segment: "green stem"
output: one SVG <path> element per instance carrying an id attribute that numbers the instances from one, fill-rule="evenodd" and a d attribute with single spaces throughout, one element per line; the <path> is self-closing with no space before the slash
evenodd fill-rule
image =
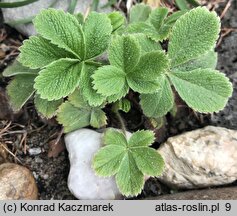
<path id="1" fill-rule="evenodd" d="M 39 0 L 21 0 L 23 1 L 9 2 L 0 2 L 0 8 L 12 8 L 24 6 L 32 3 L 37 1 Z"/>

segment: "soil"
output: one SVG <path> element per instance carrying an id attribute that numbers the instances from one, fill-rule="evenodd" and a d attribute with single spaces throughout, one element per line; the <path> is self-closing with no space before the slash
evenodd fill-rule
<path id="1" fill-rule="evenodd" d="M 60 200 L 64 199 L 76 199 L 70 192 L 67 187 L 67 178 L 70 168 L 67 151 L 63 150 L 63 144 L 61 143 L 61 149 L 59 155 L 55 157 L 49 157 L 48 154 L 50 147 L 49 143 L 52 143 L 60 135 L 61 127 L 56 125 L 54 120 L 47 121 L 39 117 L 33 107 L 31 101 L 17 115 L 13 115 L 11 110 L 8 110 L 8 114 L 6 120 L 0 120 L 0 129 L 7 128 L 8 133 L 0 138 L 0 142 L 5 144 L 16 156 L 9 155 L 5 160 L 21 164 L 29 168 L 33 173 L 36 179 L 39 191 L 39 199 L 56 199 Z M 234 87 L 234 92 L 226 107 L 222 112 L 211 115 L 203 115 L 195 113 L 191 110 L 177 97 L 177 101 L 180 105 L 176 116 L 168 115 L 165 120 L 165 126 L 156 131 L 157 139 L 156 148 L 169 137 L 188 131 L 212 124 L 212 125 L 221 126 L 233 129 L 237 129 L 237 39 L 237 31 L 233 30 L 221 40 L 221 44 L 216 48 L 219 55 L 218 64 L 218 69 L 227 74 L 233 83 Z M 154 178 L 146 182 L 145 187 L 142 193 L 138 198 L 157 196 L 174 192 Z M 139 108 L 135 107 L 134 111 L 122 116 L 126 120 L 128 130 L 134 131 L 139 128 L 151 128 L 146 119 L 138 117 Z M 237 2 L 233 1 L 231 6 L 225 15 L 222 21 L 222 28 L 226 31 L 233 28 L 237 29 Z M 9 46 L 22 41 L 24 37 L 11 28 L 3 24 L 2 19 L 0 19 L 0 27 L 1 31 L 5 31 L 7 36 L 1 43 Z M 6 66 L 17 56 L 17 49 L 15 54 L 9 55 L 7 59 L 1 59 L 0 72 L 0 95 L 4 100 L 0 98 L 0 107 L 3 100 L 7 101 L 5 94 L 5 88 L 10 79 L 1 77 L 1 73 Z M 118 126 L 112 115 L 110 115 L 110 126 Z M 222 3 L 217 11 L 220 15 L 226 3 Z M 8 54 L 13 50 L 9 50 L 4 54 Z M 230 186 L 237 185 L 235 183 Z"/>

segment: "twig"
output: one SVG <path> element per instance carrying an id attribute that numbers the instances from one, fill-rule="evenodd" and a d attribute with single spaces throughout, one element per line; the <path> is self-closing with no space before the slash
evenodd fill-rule
<path id="1" fill-rule="evenodd" d="M 23 164 L 17 156 L 15 155 L 7 148 L 1 143 L 0 143 L 3 148 L 11 155 L 15 158 L 15 161 L 16 159 L 19 163 Z"/>
<path id="2" fill-rule="evenodd" d="M 2 136 L 2 135 L 6 130 L 7 132 L 7 130 L 11 125 L 12 122 L 11 121 L 6 125 L 7 126 L 0 131 L 0 136 Z"/>
<path id="3" fill-rule="evenodd" d="M 229 8 L 230 8 L 232 0 L 229 0 L 226 5 L 223 11 L 220 16 L 220 19 L 222 19 L 225 15 Z"/>

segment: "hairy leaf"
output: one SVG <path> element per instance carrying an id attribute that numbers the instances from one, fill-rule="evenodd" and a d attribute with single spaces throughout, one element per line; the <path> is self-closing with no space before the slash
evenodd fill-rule
<path id="1" fill-rule="evenodd" d="M 126 30 L 128 33 L 133 34 L 141 33 L 146 35 L 150 38 L 156 41 L 157 41 L 159 40 L 159 36 L 156 30 L 152 25 L 147 22 L 136 22 L 138 23 L 134 23 L 130 24 Z"/>
<path id="2" fill-rule="evenodd" d="M 128 145 L 131 147 L 146 147 L 150 145 L 154 142 L 155 138 L 154 137 L 154 133 L 152 131 L 148 131 L 142 130 L 140 131 L 136 131 L 138 132 L 133 133 L 128 142 Z"/>
<path id="3" fill-rule="evenodd" d="M 126 147 L 127 143 L 126 137 L 124 135 L 121 131 L 114 129 L 110 128 L 106 130 L 104 134 L 103 141 L 105 145 L 115 145 L 122 146 Z"/>
<path id="4" fill-rule="evenodd" d="M 125 21 L 125 17 L 119 12 L 118 11 L 115 11 L 111 12 L 109 15 L 108 13 L 108 18 L 110 19 L 112 27 L 113 27 L 113 32 L 120 28 L 120 27 L 124 25 Z"/>
<path id="5" fill-rule="evenodd" d="M 68 96 L 68 101 L 73 105 L 78 108 L 90 109 L 89 105 L 83 96 L 81 89 L 76 88 L 74 92 Z"/>
<path id="6" fill-rule="evenodd" d="M 106 146 L 100 149 L 95 155 L 92 166 L 97 174 L 104 177 L 115 175 L 116 182 L 119 189 L 122 194 L 127 196 L 132 195 L 136 195 L 140 193 L 143 187 L 144 183 L 144 173 L 154 176 L 160 175 L 164 167 L 164 163 L 159 153 L 152 149 L 148 147 L 155 140 L 153 132 L 149 131 L 139 131 L 133 134 L 128 141 L 125 135 L 121 132 L 117 130 L 113 129 L 108 129 L 105 133 L 104 138 L 104 142 Z"/>
<path id="7" fill-rule="evenodd" d="M 85 23 L 83 27 L 85 38 L 85 42 L 86 50 L 85 59 L 90 59 L 97 56 L 101 54 L 105 51 L 108 46 L 108 45 L 112 31 L 112 26 L 110 20 L 107 16 L 106 14 L 100 14 L 96 12 L 91 12 L 85 21 Z"/>
<path id="8" fill-rule="evenodd" d="M 161 175 L 164 169 L 164 165 L 165 165 L 164 161 L 160 154 L 155 150 L 151 148 L 137 147 L 139 148 L 134 148 L 132 152 L 133 157 L 140 171 L 145 174 L 151 176 L 157 176 Z"/>
<path id="9" fill-rule="evenodd" d="M 83 95 L 88 102 L 90 106 L 99 106 L 104 102 L 106 101 L 106 97 L 103 96 L 97 93 L 96 90 L 93 89 L 93 87 L 92 80 L 93 82 L 92 76 L 97 69 L 98 68 L 97 66 L 93 64 L 85 63 L 82 67 L 80 79 L 80 86 Z"/>
<path id="10" fill-rule="evenodd" d="M 94 170 L 102 176 L 108 177 L 111 176 L 115 175 L 117 173 L 120 166 L 121 160 L 123 159 L 124 155 L 124 147 L 119 145 L 109 145 L 102 148 L 100 149 L 103 151 L 100 151 L 95 155 L 92 166 L 93 166 Z M 111 153 L 112 151 L 112 155 Z M 109 172 L 109 176 L 108 174 Z"/>
<path id="11" fill-rule="evenodd" d="M 137 4 L 131 8 L 131 10 L 129 16 L 129 22 L 131 23 L 138 22 L 142 22 L 147 20 L 151 11 L 151 8 L 147 5 L 140 3 L 142 4 Z"/>
<path id="12" fill-rule="evenodd" d="M 70 52 L 78 58 L 83 59 L 85 54 L 84 35 L 81 26 L 75 16 L 61 10 L 51 9 L 43 10 L 39 13 L 33 21 L 35 27 L 37 32 L 43 37 L 49 40 L 54 44 Z"/>
<path id="13" fill-rule="evenodd" d="M 107 96 L 113 95 L 121 91 L 127 87 L 125 86 L 127 86 L 125 77 L 126 75 L 122 70 L 116 67 L 112 66 L 108 65 L 110 66 L 104 66 L 99 68 L 92 77 L 94 79 L 93 83 L 94 85 L 94 89 L 98 90 L 97 91 L 97 93 Z"/>
<path id="14" fill-rule="evenodd" d="M 57 118 L 58 122 L 64 126 L 64 132 L 67 133 L 90 125 L 90 112 L 86 109 L 81 109 L 76 107 L 69 102 L 67 101 L 60 106 L 58 111 Z"/>
<path id="15" fill-rule="evenodd" d="M 188 61 L 196 58 L 206 53 L 207 50 L 211 50 L 214 46 L 218 37 L 220 29 L 220 21 L 215 12 L 209 12 L 206 8 L 202 7 L 197 8 L 193 9 L 182 16 L 178 20 L 174 25 L 172 33 L 170 39 L 168 50 L 168 54 L 171 59 L 171 63 L 172 67 L 180 65 Z"/>
<path id="16" fill-rule="evenodd" d="M 161 47 L 160 43 L 154 41 L 149 38 L 144 34 L 140 34 L 142 33 L 138 34 L 134 34 L 134 35 L 138 41 L 141 47 L 141 49 L 142 55 L 143 55 L 148 52 L 155 51 L 159 50 L 162 51 L 162 47 Z"/>
<path id="17" fill-rule="evenodd" d="M 114 102 L 124 97 L 128 94 L 129 90 L 129 86 L 126 84 L 122 90 L 123 91 L 121 91 L 118 93 L 107 97 L 107 101 L 110 103 Z"/>
<path id="18" fill-rule="evenodd" d="M 119 189 L 122 194 L 126 196 L 132 195 L 136 196 L 137 195 L 141 192 L 142 189 L 144 184 L 144 180 L 143 173 L 139 170 L 133 157 L 131 153 L 127 152 L 129 153 L 126 153 L 121 163 L 120 167 L 116 176 L 116 182 Z"/>
<path id="19" fill-rule="evenodd" d="M 212 69 L 197 69 L 192 71 L 186 72 L 175 72 L 168 74 L 174 86 L 183 100 L 192 108 L 197 111 L 204 113 L 215 112 L 219 111 L 223 109 L 232 93 L 232 86 L 227 77 L 223 74 L 219 72 Z"/>
<path id="20" fill-rule="evenodd" d="M 83 127 L 91 125 L 91 126 L 95 128 L 99 128 L 105 126 L 106 124 L 107 118 L 105 114 L 101 109 L 100 107 L 91 107 L 85 100 L 80 89 L 76 89 L 68 98 L 68 101 L 61 105 L 59 108 L 57 116 L 58 121 L 64 126 L 64 129 L 66 133 L 70 132 Z"/>
<path id="21" fill-rule="evenodd" d="M 22 46 L 20 48 L 21 54 L 20 52 L 19 60 L 23 65 L 29 67 L 33 69 L 41 68 L 61 58 L 72 57 L 72 54 L 61 48 L 51 43 L 50 42 L 50 41 L 43 38 L 39 36 L 31 36 L 29 39 L 24 41 Z"/>
<path id="22" fill-rule="evenodd" d="M 168 25 L 173 25 L 181 16 L 185 14 L 188 10 L 181 10 L 183 11 L 178 11 L 171 14 L 173 15 L 168 16 L 165 21 L 165 24 Z"/>
<path id="23" fill-rule="evenodd" d="M 30 68 L 24 66 L 16 60 L 13 63 L 7 67 L 3 72 L 3 76 L 8 77 L 14 76 L 17 75 L 24 75 L 22 74 L 29 75 L 38 75 L 36 74 L 40 71 L 34 69 L 30 69 Z"/>
<path id="24" fill-rule="evenodd" d="M 165 76 L 163 76 L 160 83 L 161 83 L 161 88 L 156 92 L 152 94 L 142 94 L 141 97 L 141 102 L 140 100 L 141 107 L 144 113 L 147 117 L 152 117 L 156 118 L 161 117 L 167 114 L 172 108 L 174 104 L 174 98 L 172 90 L 170 84 L 168 80 Z"/>
<path id="25" fill-rule="evenodd" d="M 129 85 L 133 90 L 138 92 L 141 93 L 149 93 L 156 92 L 160 87 L 160 81 L 158 80 L 161 74 L 165 72 L 168 68 L 169 66 L 169 62 L 164 52 L 158 51 L 155 51 L 147 53 L 141 57 L 140 61 L 136 67 L 132 72 L 128 74 L 128 78 L 127 80 Z"/>
<path id="26" fill-rule="evenodd" d="M 59 60 L 54 62 L 41 71 L 35 80 L 35 83 L 34 88 L 35 88 L 42 99 L 53 100 L 57 100 L 66 96 L 73 92 L 78 85 L 79 83 L 80 74 L 81 70 L 81 64 L 79 64 L 78 60 L 68 59 L 61 59 Z"/>
<path id="27" fill-rule="evenodd" d="M 62 103 L 63 101 L 62 99 L 53 101 L 49 101 L 44 99 L 41 99 L 39 95 L 36 95 L 34 101 L 35 106 L 38 112 L 42 115 L 47 118 L 51 118 L 56 115 L 56 112 L 58 108 Z"/>
<path id="28" fill-rule="evenodd" d="M 31 75 L 21 74 L 22 75 L 17 75 L 10 83 L 7 87 L 7 93 L 10 99 L 10 103 L 14 111 L 19 111 L 26 102 L 28 101 L 35 91 L 33 87 L 34 83 L 35 75 Z"/>
<path id="29" fill-rule="evenodd" d="M 125 98 L 121 98 L 123 99 L 119 100 L 113 104 L 113 106 L 112 110 L 115 112 L 117 112 L 119 110 L 124 111 L 122 112 L 128 113 L 131 109 L 131 105 L 130 101 Z"/>
<path id="30" fill-rule="evenodd" d="M 149 17 L 149 19 L 150 23 L 154 26 L 157 31 L 159 31 L 163 24 L 166 17 L 167 17 L 168 13 L 168 9 L 167 8 L 163 8 L 162 7 L 158 8 L 152 11 Z"/>
<path id="31" fill-rule="evenodd" d="M 139 62 L 140 56 L 140 47 L 138 42 L 135 38 L 134 36 L 129 35 L 127 36 L 117 37 L 112 43 L 109 48 L 109 60 L 111 64 L 112 65 L 122 69 L 123 71 L 127 73 L 131 71 L 137 64 Z"/>
<path id="32" fill-rule="evenodd" d="M 106 125 L 107 123 L 107 118 L 105 112 L 103 111 L 99 108 L 95 109 L 97 108 L 94 108 L 91 110 L 90 125 L 95 128 L 100 128 Z"/>
<path id="33" fill-rule="evenodd" d="M 209 51 L 203 55 L 195 59 L 189 61 L 185 63 L 174 68 L 174 71 L 189 71 L 200 68 L 204 69 L 208 68 L 215 69 L 217 64 L 217 54 L 214 50 L 210 50 L 212 51 Z"/>

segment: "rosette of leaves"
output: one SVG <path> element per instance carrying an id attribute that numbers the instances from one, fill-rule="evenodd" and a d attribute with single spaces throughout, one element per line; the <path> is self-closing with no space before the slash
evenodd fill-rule
<path id="1" fill-rule="evenodd" d="M 80 86 L 81 93 L 90 106 L 100 106 L 104 102 L 105 98 L 95 92 L 92 85 L 90 76 L 97 68 L 100 64 L 95 62 L 94 59 L 105 51 L 107 48 L 112 30 L 111 19 L 118 26 L 121 22 L 121 18 L 115 22 L 116 14 L 110 19 L 106 14 L 100 14 L 92 11 L 85 21 L 76 15 L 72 15 L 61 10 L 48 9 L 42 11 L 33 21 L 35 27 L 39 35 L 30 37 L 27 41 L 26 39 L 20 49 L 21 52 L 17 62 L 8 68 L 4 74 L 6 76 L 17 75 L 8 87 L 8 93 L 15 111 L 19 110 L 30 97 L 35 94 L 35 105 L 40 114 L 48 118 L 50 118 L 56 114 L 56 111 L 66 97 L 72 93 Z M 98 119 L 98 122 L 103 122 L 101 125 L 93 124 L 96 128 L 104 125 L 104 122 Z M 83 122 L 77 128 L 85 126 Z M 21 92 L 21 97 L 17 92 L 19 89 Z M 13 73 L 8 72 L 13 70 Z"/>
<path id="2" fill-rule="evenodd" d="M 126 137 L 124 133 L 114 129 L 107 129 L 105 133 L 103 138 L 103 142 L 105 146 L 101 148 L 95 156 L 93 160 L 93 167 L 97 174 L 104 177 L 107 177 L 115 175 L 116 182 L 119 189 L 122 194 L 126 196 L 132 195 L 134 196 L 140 193 L 144 185 L 145 180 L 145 176 L 159 176 L 162 172 L 164 168 L 164 162 L 160 154 L 155 150 L 149 147 L 154 141 L 154 136 L 153 132 L 149 131 L 138 131 L 132 134 L 130 138 Z"/>
<path id="3" fill-rule="evenodd" d="M 101 67 L 92 75 L 94 86 L 98 93 L 103 95 L 114 101 L 124 97 L 130 88 L 135 91 L 141 94 L 141 99 L 140 103 L 144 113 L 146 116 L 156 118 L 161 117 L 171 110 L 174 104 L 174 98 L 171 86 L 173 86 L 181 97 L 190 107 L 196 111 L 204 113 L 216 112 L 223 109 L 232 93 L 232 86 L 228 79 L 225 75 L 214 69 L 216 65 L 217 55 L 213 50 L 220 31 L 220 21 L 215 12 L 209 12 L 205 7 L 199 7 L 189 11 L 180 17 L 174 24 L 169 40 L 168 49 L 167 53 L 159 51 L 145 52 L 141 52 L 143 43 L 139 43 L 139 37 L 128 35 L 118 37 L 114 39 L 109 49 L 108 54 L 111 65 Z"/>

